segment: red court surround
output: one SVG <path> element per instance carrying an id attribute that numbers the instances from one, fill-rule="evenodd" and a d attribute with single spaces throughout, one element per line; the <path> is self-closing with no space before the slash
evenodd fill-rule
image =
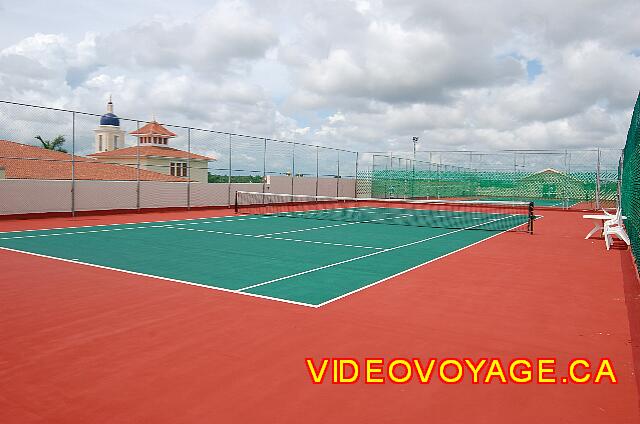
<path id="1" fill-rule="evenodd" d="M 606 253 L 603 240 L 583 240 L 591 225 L 576 212 L 544 211 L 545 218 L 536 222 L 535 234 L 507 233 L 318 309 L 307 308 L 0 250 L 0 423 L 16 423 L 396 423 L 640 423 L 638 387 L 640 340 L 640 291 L 629 250 L 615 249 Z M 311 385 L 303 358 L 346 357 L 472 358 L 556 357 L 561 362 L 574 357 L 611 358 L 620 381 L 615 385 L 524 385 L 420 384 L 396 385 Z M 226 210 L 0 221 L 0 231 L 188 218 L 232 214 Z"/>

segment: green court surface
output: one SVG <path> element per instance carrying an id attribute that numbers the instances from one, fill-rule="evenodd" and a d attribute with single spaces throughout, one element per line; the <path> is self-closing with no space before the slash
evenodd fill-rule
<path id="1" fill-rule="evenodd" d="M 507 217 L 510 223 L 527 224 L 527 215 L 476 214 L 472 217 L 475 229 L 456 229 L 364 222 L 349 222 L 270 215 L 251 215 L 172 221 L 97 226 L 0 233 L 0 247 L 60 259 L 250 295 L 317 307 L 430 261 L 494 236 L 501 231 L 477 229 Z M 447 214 L 448 218 L 467 218 L 468 212 L 422 211 L 429 214 Z"/>

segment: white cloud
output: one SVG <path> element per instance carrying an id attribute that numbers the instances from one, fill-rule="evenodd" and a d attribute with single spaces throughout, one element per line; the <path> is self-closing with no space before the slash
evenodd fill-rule
<path id="1" fill-rule="evenodd" d="M 640 58 L 637 54 L 640 27 L 631 20 L 640 13 L 640 5 L 634 0 L 583 3 L 577 0 L 567 0 L 561 8 L 549 0 L 528 4 L 497 0 L 483 2 L 343 0 L 273 0 L 200 2 L 188 0 L 174 13 L 166 5 L 149 15 L 143 3 L 129 2 L 126 15 L 121 7 L 100 10 L 102 23 L 94 25 L 96 8 L 79 9 L 64 1 L 48 18 L 41 4 L 4 5 L 7 16 L 33 16 L 31 31 L 15 42 L 17 28 L 10 25 L 0 29 L 8 45 L 0 46 L 0 99 L 102 112 L 107 95 L 112 92 L 119 115 L 147 119 L 154 113 L 162 121 L 277 138 L 289 138 L 366 151 L 410 150 L 410 136 L 420 136 L 422 149 L 564 148 L 623 145 L 631 110 L 640 85 Z M 527 74 L 527 62 L 540 63 L 542 72 L 534 78 Z M 73 14 L 73 27 L 67 24 Z"/>
<path id="2" fill-rule="evenodd" d="M 235 71 L 230 65 L 241 66 L 246 61 L 264 57 L 267 50 L 277 42 L 277 35 L 269 22 L 259 17 L 249 5 L 239 1 L 219 2 L 211 9 L 188 22 L 175 22 L 168 18 L 158 18 L 141 21 L 138 25 L 99 36 L 96 43 L 101 60 L 110 65 L 117 65 L 141 70 L 191 68 L 195 71 L 203 73 L 209 78 L 217 78 L 217 73 Z"/>

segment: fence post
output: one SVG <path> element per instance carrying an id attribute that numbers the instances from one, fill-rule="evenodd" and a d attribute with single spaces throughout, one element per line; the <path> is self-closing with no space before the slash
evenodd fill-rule
<path id="1" fill-rule="evenodd" d="M 616 209 L 622 209 L 622 185 L 623 177 L 625 162 L 625 149 L 623 149 L 620 157 L 618 161 L 618 173 L 617 178 L 616 197 L 616 201 L 615 205 Z"/>
<path id="2" fill-rule="evenodd" d="M 76 194 L 75 177 L 75 116 L 76 114 L 74 110 L 72 113 L 72 151 L 71 174 L 71 213 L 74 217 L 76 213 L 75 210 L 75 198 Z"/>
<path id="3" fill-rule="evenodd" d="M 415 198 L 415 190 L 416 172 L 416 168 L 415 170 L 416 164 L 416 143 L 414 142 L 413 150 L 412 171 L 411 189 L 410 192 L 411 193 L 410 198 Z"/>
<path id="4" fill-rule="evenodd" d="M 438 164 L 436 164 L 437 169 L 436 186 L 436 198 L 439 199 L 440 199 L 440 186 L 441 182 L 440 179 L 440 175 L 442 164 L 442 155 L 440 155 L 440 163 Z"/>
<path id="5" fill-rule="evenodd" d="M 267 140 L 268 139 L 264 138 L 263 157 L 263 180 L 262 189 L 263 193 L 265 193 L 266 181 L 266 164 L 267 144 Z M 263 198 L 264 200 L 264 195 Z"/>
<path id="6" fill-rule="evenodd" d="M 292 155 L 292 162 L 291 181 L 291 195 L 295 194 L 294 186 L 295 174 L 295 148 L 296 144 L 294 140 L 293 142 Z"/>
<path id="7" fill-rule="evenodd" d="M 562 187 L 562 208 L 565 209 L 569 202 L 568 201 L 567 196 L 568 198 L 567 189 L 567 184 L 566 180 L 560 179 L 560 184 Z M 568 151 L 569 150 L 565 149 L 564 158 L 564 171 L 566 176 L 570 175 L 569 174 L 568 169 Z"/>
<path id="8" fill-rule="evenodd" d="M 354 198 L 357 198 L 358 196 L 358 168 L 359 156 L 359 152 L 356 152 L 355 165 L 355 174 L 354 179 L 355 177 L 354 186 Z"/>
<path id="9" fill-rule="evenodd" d="M 319 151 L 320 147 L 318 146 L 316 146 L 316 174 L 315 191 L 315 195 L 318 196 L 319 192 Z"/>
<path id="10" fill-rule="evenodd" d="M 229 143 L 228 152 L 229 157 L 228 162 L 228 205 L 231 205 L 231 180 L 232 158 L 232 149 L 231 134 L 228 134 Z"/>
<path id="11" fill-rule="evenodd" d="M 601 182 L 601 173 L 600 162 L 601 158 L 600 156 L 601 152 L 599 147 L 597 151 L 596 175 L 595 200 L 595 208 L 596 210 L 600 209 L 600 194 L 601 186 L 600 188 Z"/>
<path id="12" fill-rule="evenodd" d="M 389 180 L 390 176 L 389 171 L 389 167 L 390 157 L 385 157 L 385 170 L 384 179 L 385 183 L 384 188 L 384 198 L 388 198 L 389 184 Z M 392 154 L 390 151 L 390 156 L 392 156 Z"/>
<path id="13" fill-rule="evenodd" d="M 137 163 L 136 168 L 137 169 L 136 174 L 136 208 L 139 212 L 141 208 L 141 193 L 140 170 L 140 137 L 138 136 L 136 137 L 137 141 L 136 158 Z M 137 132 L 140 128 L 140 122 L 136 120 Z"/>
<path id="14" fill-rule="evenodd" d="M 337 170 L 337 175 L 336 182 L 337 180 L 336 187 L 336 196 L 339 197 L 340 195 L 340 151 L 338 151 Z"/>
<path id="15" fill-rule="evenodd" d="M 188 151 L 187 164 L 188 171 L 187 180 L 187 210 L 190 210 L 190 185 L 191 177 L 192 173 L 190 160 L 191 156 L 191 127 L 187 128 L 187 147 Z M 208 175 L 207 173 L 207 177 L 208 179 Z"/>

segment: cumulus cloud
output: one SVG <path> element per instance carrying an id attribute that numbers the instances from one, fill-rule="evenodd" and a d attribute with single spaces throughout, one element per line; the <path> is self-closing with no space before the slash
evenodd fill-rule
<path id="1" fill-rule="evenodd" d="M 47 22 L 57 21 L 55 14 L 74 14 L 77 27 L 43 31 L 35 18 L 32 32 L 16 41 L 10 27 L 3 28 L 7 45 L 0 45 L 0 99 L 101 112 L 111 92 L 119 115 L 149 120 L 154 113 L 161 121 L 269 137 L 291 139 L 365 151 L 410 151 L 412 136 L 420 136 L 422 149 L 476 149 L 618 147 L 623 144 L 631 109 L 640 86 L 640 27 L 631 20 L 640 13 L 640 5 L 634 0 L 594 1 L 566 0 L 561 7 L 549 0 L 526 4 L 503 0 L 464 3 L 445 0 L 305 0 L 221 0 L 213 3 L 190 0 L 181 5 L 179 17 L 165 8 L 158 15 L 146 13 L 142 4 L 131 3 L 131 14 L 124 20 L 121 8 L 99 10 L 110 27 L 92 25 L 95 10 L 73 10 L 64 2 Z M 5 4 L 9 15 L 13 6 Z"/>
<path id="2" fill-rule="evenodd" d="M 167 18 L 165 22 L 159 18 L 141 22 L 132 27 L 99 36 L 97 40 L 96 50 L 104 63 L 143 70 L 164 69 L 178 69 L 184 67 L 189 67 L 198 72 L 206 73 L 209 78 L 216 78 L 216 73 L 235 71 L 230 65 L 241 66 L 246 61 L 263 57 L 268 49 L 277 43 L 277 35 L 271 24 L 258 16 L 250 6 L 243 2 L 220 2 L 210 10 L 188 22 L 175 23 Z"/>

